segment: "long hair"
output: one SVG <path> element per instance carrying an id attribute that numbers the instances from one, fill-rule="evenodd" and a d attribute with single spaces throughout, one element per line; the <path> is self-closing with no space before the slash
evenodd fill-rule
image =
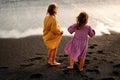
<path id="1" fill-rule="evenodd" d="M 81 27 L 86 25 L 88 21 L 88 14 L 85 12 L 81 12 L 77 17 L 77 27 L 76 25 L 77 29 L 80 29 Z"/>
<path id="2" fill-rule="evenodd" d="M 56 12 L 56 10 L 58 7 L 56 3 L 53 3 L 49 5 L 47 10 L 47 14 L 52 15 L 54 15 Z"/>

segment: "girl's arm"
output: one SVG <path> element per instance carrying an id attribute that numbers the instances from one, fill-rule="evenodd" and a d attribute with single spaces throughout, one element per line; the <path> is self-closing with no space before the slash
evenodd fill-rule
<path id="1" fill-rule="evenodd" d="M 92 37 L 95 35 L 95 30 L 93 30 L 89 25 L 89 29 L 88 34 L 91 38 Z"/>
<path id="2" fill-rule="evenodd" d="M 74 31 L 75 33 L 75 25 L 77 24 L 74 24 L 70 26 L 69 25 L 68 32 L 72 34 Z"/>
<path id="3" fill-rule="evenodd" d="M 53 34 L 54 33 L 56 35 L 62 34 L 61 33 L 61 31 L 57 21 L 56 18 L 53 18 L 53 22 L 51 26 L 51 30 Z"/>

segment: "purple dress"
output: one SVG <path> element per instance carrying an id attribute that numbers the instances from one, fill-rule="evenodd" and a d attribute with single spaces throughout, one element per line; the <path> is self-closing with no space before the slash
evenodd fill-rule
<path id="1" fill-rule="evenodd" d="M 78 30 L 77 28 L 76 30 L 76 24 L 71 25 L 68 29 L 68 32 L 72 34 L 74 31 L 75 33 L 72 39 L 72 40 L 67 43 L 65 49 L 66 55 L 67 53 L 70 57 L 71 58 L 75 61 L 78 61 L 80 59 L 84 59 L 86 55 L 86 53 L 88 46 L 88 34 L 91 38 L 92 37 L 95 35 L 95 32 L 90 26 L 86 25 L 86 27 L 82 29 Z"/>

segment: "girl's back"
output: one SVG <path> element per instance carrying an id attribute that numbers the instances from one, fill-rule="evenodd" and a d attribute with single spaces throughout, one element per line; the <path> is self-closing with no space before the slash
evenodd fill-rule
<path id="1" fill-rule="evenodd" d="M 93 30 L 92 30 L 90 26 L 86 25 L 80 29 L 77 29 L 76 26 L 78 24 L 74 24 L 68 28 L 68 30 L 72 35 L 73 31 L 74 33 L 75 31 L 74 38 L 82 40 L 86 40 L 88 37 L 88 35 L 91 37 L 95 34 Z"/>

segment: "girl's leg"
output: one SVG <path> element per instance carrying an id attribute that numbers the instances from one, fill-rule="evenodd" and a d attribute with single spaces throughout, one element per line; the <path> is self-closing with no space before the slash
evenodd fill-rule
<path id="1" fill-rule="evenodd" d="M 66 68 L 73 69 L 74 67 L 74 62 L 72 58 L 70 58 L 70 65 Z"/>
<path id="2" fill-rule="evenodd" d="M 53 54 L 52 53 L 52 49 L 49 49 L 48 52 L 48 64 L 52 64 L 52 58 Z"/>
<path id="3" fill-rule="evenodd" d="M 53 61 L 52 59 L 53 63 L 55 62 L 56 54 L 56 49 L 57 48 L 53 49 Z"/>
<path id="4" fill-rule="evenodd" d="M 79 66 L 79 71 L 83 71 L 83 70 L 85 59 L 80 59 Z"/>
<path id="5" fill-rule="evenodd" d="M 56 55 L 57 49 L 55 49 L 57 48 L 53 49 L 53 60 L 52 60 L 54 65 L 60 65 L 60 63 L 56 62 L 55 58 L 56 60 Z"/>
<path id="6" fill-rule="evenodd" d="M 49 49 L 48 54 L 48 64 L 53 65 L 60 65 L 60 63 L 56 62 L 55 57 L 56 59 L 56 49 Z"/>

